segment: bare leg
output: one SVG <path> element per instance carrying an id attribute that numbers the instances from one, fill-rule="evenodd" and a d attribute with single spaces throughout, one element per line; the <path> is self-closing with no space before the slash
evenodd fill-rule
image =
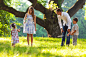
<path id="1" fill-rule="evenodd" d="M 15 47 L 15 44 L 12 43 L 12 46 Z"/>
<path id="2" fill-rule="evenodd" d="M 33 34 L 31 34 L 31 47 L 33 44 Z"/>
<path id="3" fill-rule="evenodd" d="M 15 43 L 13 42 L 16 40 L 13 40 L 12 46 L 15 47 Z"/>
<path id="4" fill-rule="evenodd" d="M 29 46 L 29 34 L 27 34 L 27 40 Z"/>

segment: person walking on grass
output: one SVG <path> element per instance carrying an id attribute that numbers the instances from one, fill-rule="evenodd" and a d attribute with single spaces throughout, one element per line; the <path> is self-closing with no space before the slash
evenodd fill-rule
<path id="1" fill-rule="evenodd" d="M 11 33 L 12 40 L 11 38 L 12 42 L 12 46 L 15 47 L 15 44 L 18 43 L 19 43 L 18 31 L 19 33 L 20 31 L 20 29 L 16 29 L 16 25 L 17 24 L 13 23 L 11 25 L 12 28 Z"/>
<path id="2" fill-rule="evenodd" d="M 36 15 L 34 15 L 34 9 L 31 5 L 29 8 L 30 9 L 28 9 L 26 14 L 25 15 L 23 22 L 24 26 L 23 31 L 23 33 L 27 33 L 27 37 L 28 47 L 29 45 L 29 36 L 31 36 L 31 47 L 33 44 L 33 34 L 36 34 Z"/>
<path id="3" fill-rule="evenodd" d="M 74 24 L 72 28 L 72 31 L 67 34 L 67 36 L 72 35 L 73 43 L 73 45 L 77 45 L 77 40 L 79 33 L 79 27 L 77 23 L 78 22 L 78 18 L 74 18 L 73 20 L 73 24 Z"/>
<path id="4" fill-rule="evenodd" d="M 68 13 L 64 12 L 61 12 L 63 11 L 59 8 L 57 8 L 56 11 L 57 16 L 59 25 L 61 30 L 62 36 L 62 41 L 61 46 L 64 46 L 65 39 L 66 31 L 67 33 L 70 32 L 71 28 L 71 22 L 72 22 L 70 17 Z M 69 47 L 70 41 L 70 36 L 71 35 L 67 36 L 66 46 L 67 44 Z M 63 26 L 62 28 L 61 18 L 63 21 Z"/>

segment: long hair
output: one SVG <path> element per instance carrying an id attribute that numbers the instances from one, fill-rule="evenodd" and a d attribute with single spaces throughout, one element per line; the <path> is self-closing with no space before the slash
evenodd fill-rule
<path id="1" fill-rule="evenodd" d="M 26 13 L 30 13 L 30 8 L 32 11 L 31 15 L 32 15 L 34 21 L 34 10 L 33 6 L 31 6 L 27 9 Z"/>

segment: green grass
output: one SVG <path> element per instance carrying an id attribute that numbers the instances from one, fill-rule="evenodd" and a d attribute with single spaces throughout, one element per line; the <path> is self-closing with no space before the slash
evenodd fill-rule
<path id="1" fill-rule="evenodd" d="M 72 44 L 72 40 L 71 38 L 70 42 L 71 40 L 70 45 L 69 47 L 65 45 L 66 46 L 62 47 L 60 46 L 61 42 L 61 38 L 49 38 L 45 37 L 47 38 L 38 37 L 34 37 L 34 39 L 33 43 L 34 41 L 33 46 L 32 48 L 30 44 L 30 46 L 27 45 L 27 41 L 26 37 L 19 37 L 20 41 L 18 44 L 16 44 L 15 48 L 11 46 L 11 38 L 9 37 L 4 38 L 6 37 L 0 37 L 0 57 L 7 57 L 5 56 L 10 57 L 60 57 L 58 56 L 67 57 L 65 56 L 69 57 L 78 56 L 86 57 L 86 39 L 78 39 L 77 42 L 77 46 L 73 46 Z"/>

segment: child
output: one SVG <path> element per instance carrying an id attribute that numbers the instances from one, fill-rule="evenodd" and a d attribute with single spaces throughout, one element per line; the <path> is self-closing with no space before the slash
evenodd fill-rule
<path id="1" fill-rule="evenodd" d="M 11 26 L 13 29 L 11 30 L 12 42 L 12 46 L 15 47 L 15 44 L 19 42 L 18 32 L 20 32 L 20 29 L 16 29 L 16 24 L 14 23 L 12 23 Z"/>
<path id="2" fill-rule="evenodd" d="M 73 45 L 77 45 L 77 40 L 79 33 L 79 28 L 77 22 L 78 22 L 78 18 L 74 18 L 73 20 L 73 24 L 74 24 L 72 28 L 72 31 L 67 34 L 68 37 L 70 33 L 70 35 L 73 35 Z"/>

